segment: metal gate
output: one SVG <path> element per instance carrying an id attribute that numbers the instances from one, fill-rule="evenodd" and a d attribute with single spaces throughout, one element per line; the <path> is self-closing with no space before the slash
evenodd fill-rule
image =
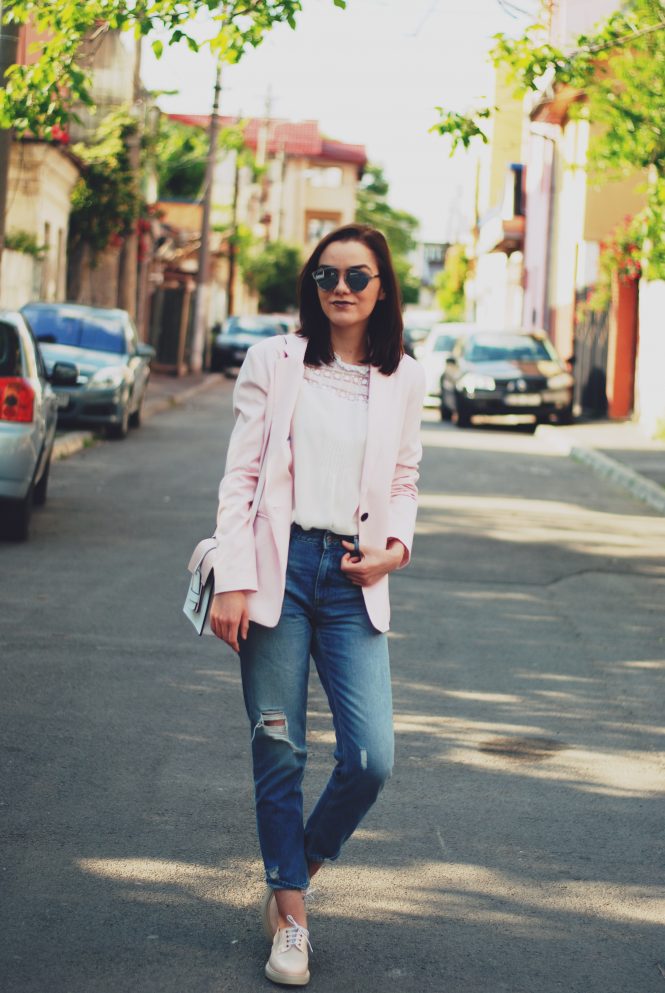
<path id="1" fill-rule="evenodd" d="M 574 398 L 575 407 L 588 417 L 606 417 L 608 409 L 607 389 L 607 367 L 609 324 L 609 310 L 601 312 L 587 311 L 576 324 L 574 335 L 574 377 L 575 381 Z M 579 297 L 584 300 L 587 293 L 582 293 Z"/>

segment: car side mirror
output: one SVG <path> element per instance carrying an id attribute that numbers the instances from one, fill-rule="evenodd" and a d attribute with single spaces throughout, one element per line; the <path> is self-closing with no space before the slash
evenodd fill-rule
<path id="1" fill-rule="evenodd" d="M 64 362 L 56 362 L 53 367 L 50 378 L 52 384 L 58 386 L 74 386 L 77 382 L 79 373 L 78 368 L 75 364 Z"/>
<path id="2" fill-rule="evenodd" d="M 137 345 L 136 354 L 138 356 L 150 360 L 154 358 L 156 354 L 156 351 L 154 347 L 148 344 L 144 343 L 140 343 Z"/>

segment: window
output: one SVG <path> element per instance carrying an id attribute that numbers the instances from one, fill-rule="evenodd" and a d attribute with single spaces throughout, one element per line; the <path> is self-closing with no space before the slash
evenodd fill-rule
<path id="1" fill-rule="evenodd" d="M 343 177 L 342 169 L 339 167 L 322 167 L 316 166 L 310 168 L 307 172 L 307 178 L 310 185 L 315 187 L 338 188 L 342 185 Z"/>
<path id="2" fill-rule="evenodd" d="M 306 239 L 307 243 L 315 243 L 339 226 L 341 220 L 339 215 L 318 216 L 308 215 L 306 219 Z"/>

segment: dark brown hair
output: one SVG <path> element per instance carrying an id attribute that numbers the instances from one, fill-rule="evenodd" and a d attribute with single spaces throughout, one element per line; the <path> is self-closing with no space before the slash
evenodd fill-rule
<path id="1" fill-rule="evenodd" d="M 394 373 L 403 354 L 401 298 L 388 244 L 383 234 L 372 227 L 360 224 L 349 224 L 332 231 L 320 241 L 305 264 L 300 274 L 298 285 L 300 308 L 300 335 L 308 339 L 305 360 L 306 364 L 316 366 L 333 361 L 334 357 L 330 336 L 330 325 L 320 305 L 317 288 L 311 274 L 319 267 L 319 260 L 326 247 L 335 242 L 356 241 L 362 243 L 373 252 L 378 264 L 381 286 L 386 297 L 377 301 L 368 323 L 368 361 L 386 375 Z"/>

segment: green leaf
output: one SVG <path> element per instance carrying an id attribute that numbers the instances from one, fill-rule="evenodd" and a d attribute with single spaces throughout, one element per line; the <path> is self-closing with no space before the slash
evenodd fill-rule
<path id="1" fill-rule="evenodd" d="M 162 40 L 156 40 L 152 42 L 152 49 L 157 59 L 160 59 L 163 53 L 164 46 Z"/>

